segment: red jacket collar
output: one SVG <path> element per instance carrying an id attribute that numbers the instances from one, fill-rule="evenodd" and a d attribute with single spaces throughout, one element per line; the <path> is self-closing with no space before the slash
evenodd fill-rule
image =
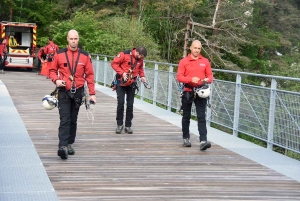
<path id="1" fill-rule="evenodd" d="M 78 52 L 79 48 L 77 46 L 77 49 L 75 51 L 71 50 L 69 46 L 67 47 L 68 51 L 74 52 Z"/>
<path id="2" fill-rule="evenodd" d="M 190 53 L 189 55 L 188 53 L 188 59 L 191 60 L 196 60 L 192 58 Z M 199 53 L 198 59 L 200 59 L 204 57 L 200 54 Z"/>

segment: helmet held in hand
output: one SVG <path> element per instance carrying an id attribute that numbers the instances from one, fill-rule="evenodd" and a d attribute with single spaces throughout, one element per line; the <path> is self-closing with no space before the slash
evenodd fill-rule
<path id="1" fill-rule="evenodd" d="M 55 97 L 50 95 L 46 95 L 42 100 L 42 103 L 43 107 L 47 110 L 51 110 L 55 108 L 55 106 L 56 108 L 58 104 L 58 100 Z"/>
<path id="2" fill-rule="evenodd" d="M 201 98 L 207 98 L 210 94 L 210 90 L 211 92 L 209 85 L 204 85 L 201 87 L 196 89 L 196 91 L 197 95 Z"/>

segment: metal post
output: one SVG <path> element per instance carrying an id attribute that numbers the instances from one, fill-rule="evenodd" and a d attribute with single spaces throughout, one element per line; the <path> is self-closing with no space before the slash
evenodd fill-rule
<path id="1" fill-rule="evenodd" d="M 233 136 L 238 136 L 238 132 L 239 118 L 240 99 L 241 93 L 241 77 L 238 73 L 236 79 L 236 85 L 235 98 L 234 109 L 234 113 L 233 130 Z"/>
<path id="2" fill-rule="evenodd" d="M 173 66 L 170 66 L 169 69 L 169 74 L 168 89 L 168 99 L 167 103 L 168 107 L 168 111 L 171 111 L 172 99 L 172 86 L 173 70 Z"/>
<path id="3" fill-rule="evenodd" d="M 211 107 L 207 107 L 206 114 L 206 122 L 207 126 L 210 126 L 211 120 L 212 116 L 211 118 L 211 112 L 212 114 L 211 109 L 212 105 Z M 211 104 L 212 97 L 213 91 L 213 87 L 212 89 L 213 84 L 210 84 L 211 94 L 210 92 L 209 101 L 210 106 Z"/>
<path id="4" fill-rule="evenodd" d="M 108 67 L 107 63 L 108 65 L 107 58 L 105 55 L 104 60 L 104 73 L 103 77 L 104 81 L 103 79 L 103 85 L 106 86 L 107 82 L 106 84 L 107 72 L 107 65 Z"/>
<path id="5" fill-rule="evenodd" d="M 99 55 L 97 55 L 96 58 L 96 63 L 95 74 L 96 76 L 95 77 L 97 84 L 99 82 L 99 78 L 98 78 L 100 66 L 99 68 Z"/>
<path id="6" fill-rule="evenodd" d="M 143 84 L 140 85 L 141 91 L 141 99 L 143 102 L 144 98 L 144 92 L 145 88 Z M 145 69 L 145 61 L 143 64 L 143 68 Z"/>
<path id="7" fill-rule="evenodd" d="M 276 101 L 276 97 L 277 81 L 274 79 L 273 78 L 271 82 L 270 97 L 270 101 L 269 114 L 268 131 L 267 148 L 267 149 L 272 150 L 273 150 L 273 137 L 275 114 Z"/>
<path id="8" fill-rule="evenodd" d="M 157 90 L 158 84 L 157 86 L 158 82 L 158 65 L 159 64 L 155 63 L 154 74 L 154 80 L 153 84 L 154 82 L 153 91 L 153 105 L 156 105 L 157 95 Z"/>

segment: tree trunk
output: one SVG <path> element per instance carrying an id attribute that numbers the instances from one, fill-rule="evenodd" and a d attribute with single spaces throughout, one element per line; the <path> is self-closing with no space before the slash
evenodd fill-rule
<path id="1" fill-rule="evenodd" d="M 189 37 L 190 28 L 191 24 L 190 26 L 190 22 L 191 21 L 187 20 L 186 25 L 186 29 L 184 41 L 184 46 L 183 50 L 184 48 L 183 54 L 183 58 L 187 56 L 187 52 L 188 46 L 187 48 Z"/>
<path id="2" fill-rule="evenodd" d="M 10 11 L 10 22 L 12 22 L 13 12 L 13 6 L 14 2 L 15 1 L 11 0 Z"/>
<path id="3" fill-rule="evenodd" d="M 133 8 L 132 17 L 137 17 L 138 4 L 138 0 L 133 0 Z"/>

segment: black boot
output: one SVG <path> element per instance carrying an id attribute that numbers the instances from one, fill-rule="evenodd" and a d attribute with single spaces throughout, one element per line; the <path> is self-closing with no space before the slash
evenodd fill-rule
<path id="1" fill-rule="evenodd" d="M 61 159 L 68 159 L 68 150 L 66 146 L 61 146 L 63 147 L 60 147 L 59 151 L 58 149 L 57 155 L 61 157 Z"/>
<path id="2" fill-rule="evenodd" d="M 200 150 L 205 150 L 211 147 L 211 143 L 208 141 L 201 141 L 200 144 Z"/>
<path id="3" fill-rule="evenodd" d="M 191 144 L 189 138 L 185 138 L 187 139 L 183 139 L 183 146 L 186 147 L 191 147 Z"/>
<path id="4" fill-rule="evenodd" d="M 68 155 L 74 155 L 75 153 L 75 151 L 72 145 L 73 144 L 69 144 L 67 148 L 68 150 Z"/>
<path id="5" fill-rule="evenodd" d="M 129 134 L 132 134 L 133 132 L 131 128 L 132 127 L 125 127 L 125 132 Z"/>
<path id="6" fill-rule="evenodd" d="M 123 129 L 123 125 L 121 126 L 117 126 L 116 130 L 116 134 L 121 134 L 121 133 Z"/>

